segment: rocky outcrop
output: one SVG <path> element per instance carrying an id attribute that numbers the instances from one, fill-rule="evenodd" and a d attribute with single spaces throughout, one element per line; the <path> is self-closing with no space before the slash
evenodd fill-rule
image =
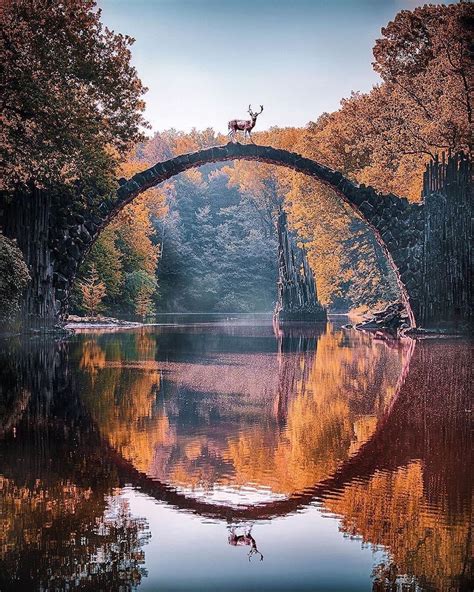
<path id="1" fill-rule="evenodd" d="M 308 262 L 305 249 L 297 246 L 288 231 L 286 212 L 280 207 L 277 223 L 277 228 L 279 244 L 278 257 L 279 276 L 277 286 L 277 300 L 274 313 L 276 322 L 291 321 L 304 322 L 327 321 L 326 311 L 318 301 L 316 284 L 313 273 Z"/>
<path id="2" fill-rule="evenodd" d="M 363 321 L 355 325 L 355 329 L 370 331 L 383 331 L 397 335 L 402 331 L 410 327 L 409 318 L 403 303 L 399 302 L 396 302 L 389 305 L 381 311 L 376 311 Z"/>
<path id="3" fill-rule="evenodd" d="M 472 172 L 471 160 L 462 154 L 451 156 L 446 162 L 443 154 L 441 161 L 435 160 L 428 166 L 424 176 L 424 194 L 422 253 L 420 272 L 421 298 L 418 324 L 427 329 L 456 330 L 465 332 L 473 329 L 473 252 L 472 221 L 473 217 Z"/>

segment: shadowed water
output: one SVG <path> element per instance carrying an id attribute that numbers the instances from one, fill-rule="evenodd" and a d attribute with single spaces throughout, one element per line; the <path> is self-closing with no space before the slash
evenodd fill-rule
<path id="1" fill-rule="evenodd" d="M 84 332 L 60 341 L 38 339 L 2 341 L 0 350 L 0 590 L 250 590 L 367 591 L 425 590 L 458 591 L 472 589 L 472 455 L 470 446 L 472 345 L 463 339 L 382 341 L 332 324 L 274 329 L 263 316 L 205 321 L 199 318 L 165 326 L 117 332 Z"/>

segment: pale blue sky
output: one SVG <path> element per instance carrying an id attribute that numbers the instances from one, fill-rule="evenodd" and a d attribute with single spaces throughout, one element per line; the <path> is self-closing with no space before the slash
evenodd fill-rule
<path id="1" fill-rule="evenodd" d="M 341 99 L 353 91 L 368 91 L 378 79 L 371 66 L 373 45 L 382 27 L 401 9 L 414 7 L 425 3 L 414 0 L 102 0 L 98 0 L 105 24 L 116 31 L 128 34 L 137 39 L 133 47 L 133 61 L 143 82 L 150 89 L 145 97 L 147 104 L 146 115 L 154 130 L 214 127 L 218 131 L 226 132 L 228 119 L 245 117 L 249 102 L 256 108 L 263 103 L 264 112 L 258 121 L 258 129 L 266 129 L 272 126 L 301 126 L 325 112 L 337 109 Z"/>

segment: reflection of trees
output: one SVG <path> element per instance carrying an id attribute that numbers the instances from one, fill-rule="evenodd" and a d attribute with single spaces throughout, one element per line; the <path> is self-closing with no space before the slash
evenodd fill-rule
<path id="1" fill-rule="evenodd" d="M 269 485 L 276 491 L 289 494 L 311 486 L 334 473 L 338 466 L 368 438 L 375 425 L 376 414 L 383 410 L 382 404 L 393 395 L 393 386 L 400 371 L 401 353 L 389 351 L 362 335 L 351 336 L 355 343 L 347 341 L 344 333 L 328 331 L 319 337 L 316 352 L 300 354 L 280 354 L 280 375 L 286 379 L 279 389 L 286 389 L 288 380 L 292 386 L 287 404 L 286 427 L 279 435 L 261 425 L 247 431 L 241 431 L 236 439 L 228 443 L 228 453 L 236 470 L 236 479 L 240 483 L 251 482 Z M 271 437 L 274 441 L 264 449 L 261 445 L 262 440 L 267 444 Z M 380 403 L 380 392 L 385 400 Z M 359 416 L 361 412 L 371 416 Z"/>
<path id="2" fill-rule="evenodd" d="M 84 372 L 82 376 L 83 401 L 100 431 L 107 439 L 110 444 L 141 471 L 147 471 L 154 457 L 154 452 L 157 445 L 166 446 L 175 439 L 167 417 L 156 410 L 156 399 L 160 384 L 160 374 L 151 360 L 154 355 L 154 340 L 144 333 L 136 333 L 133 352 L 143 361 L 140 372 L 127 367 L 126 362 L 109 366 L 110 362 L 121 358 L 121 354 L 114 346 L 110 357 L 110 348 L 103 349 L 96 341 L 85 340 L 82 344 L 82 354 L 80 360 L 80 367 Z"/>
<path id="3" fill-rule="evenodd" d="M 325 502 L 325 507 L 335 513 L 341 515 L 341 527 L 344 532 L 362 537 L 365 541 L 385 546 L 393 558 L 399 576 L 416 576 L 419 583 L 437 591 L 451 591 L 453 584 L 466 570 L 465 563 L 469 545 L 471 516 L 469 508 L 463 508 L 454 516 L 447 513 L 440 507 L 430 507 L 423 486 L 423 466 L 418 460 L 393 472 L 376 473 L 367 483 L 354 482 L 345 488 L 342 494 Z"/>
<path id="4" fill-rule="evenodd" d="M 8 585 L 8 589 L 25 590 L 39 589 L 46 590 L 68 589 L 95 590 L 128 590 L 138 584 L 145 572 L 142 566 L 144 559 L 142 548 L 148 536 L 145 521 L 131 517 L 126 500 L 120 497 L 105 497 L 103 493 L 62 481 L 48 486 L 38 480 L 30 487 L 26 486 L 18 487 L 13 481 L 2 478 L 0 484 L 2 527 L 0 535 L 0 589 Z"/>
<path id="5" fill-rule="evenodd" d="M 145 522 L 130 515 L 126 500 L 118 496 L 116 471 L 101 454 L 100 439 L 83 414 L 67 369 L 67 345 L 58 343 L 30 341 L 26 344 L 14 343 L 2 351 L 0 365 L 3 374 L 8 371 L 10 380 L 2 382 L 1 401 L 11 404 L 25 391 L 32 393 L 21 417 L 15 418 L 14 429 L 6 430 L 0 443 L 0 590 L 62 590 L 66 589 L 97 590 L 128 590 L 135 586 L 143 575 L 143 545 L 148 535 Z"/>
<path id="6" fill-rule="evenodd" d="M 218 361 L 207 355 L 205 364 L 191 361 L 171 363 L 133 360 L 109 362 L 101 372 L 117 373 L 126 378 L 124 385 L 141 403 L 140 411 L 129 406 L 120 388 L 104 400 L 119 407 L 105 423 L 99 414 L 99 425 L 110 442 L 120 442 L 132 459 L 143 445 L 144 449 L 135 465 L 155 477 L 186 488 L 212 488 L 216 485 L 262 485 L 287 495 L 307 488 L 331 475 L 364 445 L 368 451 L 355 465 L 364 479 L 354 479 L 323 500 L 325 507 L 341 517 L 341 529 L 348 534 L 385 547 L 390 555 L 385 565 L 379 565 L 374 576 L 374 590 L 399 590 L 420 584 L 429 590 L 469 589 L 469 551 L 472 490 L 465 473 L 469 436 L 463 411 L 469 408 L 466 347 L 418 343 L 399 398 L 392 401 L 404 357 L 403 346 L 393 349 L 365 335 L 330 331 L 318 337 L 317 348 L 282 347 L 278 356 L 260 358 L 257 353 L 247 358 L 240 353 L 221 355 Z M 118 438 L 126 424 L 140 445 L 133 451 Z M 235 392 L 235 364 L 240 372 L 248 375 L 240 395 Z M 227 397 L 200 391 L 211 384 Z M 166 379 L 159 383 L 160 372 Z M 390 406 L 390 416 L 383 415 Z M 103 397 L 98 390 L 94 396 Z"/>
<path id="7" fill-rule="evenodd" d="M 149 341 L 145 360 L 135 345 L 134 355 L 108 356 L 105 364 L 91 369 L 82 364 L 87 383 L 84 398 L 95 422 L 107 440 L 140 470 L 177 486 L 213 488 L 216 484 L 238 486 L 250 483 L 271 488 L 274 492 L 288 494 L 301 490 L 328 476 L 369 437 L 375 426 L 376 416 L 392 395 L 401 364 L 401 352 L 387 349 L 361 333 L 348 339 L 344 333 L 329 331 L 317 337 L 284 335 L 278 354 L 245 354 L 238 351 L 182 362 L 154 361 L 155 353 Z M 105 352 L 114 338 L 110 336 L 101 345 Z M 87 340 L 82 347 L 89 350 L 91 346 Z"/>
<path id="8" fill-rule="evenodd" d="M 91 339 L 92 340 L 84 340 L 82 347 L 82 356 L 80 362 L 80 368 L 88 372 L 91 377 L 95 377 L 100 369 L 104 368 L 105 364 L 105 353 L 95 340 Z"/>
<path id="9" fill-rule="evenodd" d="M 379 445 L 372 452 L 382 459 L 381 469 L 366 480 L 354 480 L 337 495 L 328 496 L 323 502 L 327 509 L 341 516 L 341 529 L 346 533 L 388 548 L 392 561 L 375 576 L 374 590 L 402 590 L 402 582 L 416 581 L 428 590 L 444 591 L 472 589 L 472 561 L 471 557 L 472 533 L 472 478 L 467 471 L 472 464 L 471 436 L 465 410 L 469 408 L 469 386 L 470 350 L 464 343 L 424 343 L 417 344 L 402 394 L 395 404 Z M 389 587 L 389 574 L 398 586 Z"/>
<path id="10" fill-rule="evenodd" d="M 119 451 L 140 470 L 147 470 L 153 458 L 154 449 L 157 443 L 164 445 L 173 437 L 166 415 L 153 413 L 156 395 L 160 382 L 160 375 L 155 369 L 147 370 L 138 373 L 126 368 L 121 369 L 104 369 L 94 380 L 84 395 L 83 399 L 92 415 L 96 424 L 112 446 Z"/>

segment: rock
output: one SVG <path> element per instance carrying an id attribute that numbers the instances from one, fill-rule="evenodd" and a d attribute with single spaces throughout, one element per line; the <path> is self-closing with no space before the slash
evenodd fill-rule
<path id="1" fill-rule="evenodd" d="M 355 328 L 361 330 L 374 330 L 378 331 L 383 330 L 397 334 L 404 328 L 408 327 L 408 315 L 402 302 L 396 302 L 391 304 L 390 304 L 383 310 L 372 313 L 371 317 L 360 323 L 356 324 Z"/>
<path id="2" fill-rule="evenodd" d="M 68 315 L 65 321 L 65 327 L 68 329 L 78 329 L 97 328 L 110 329 L 124 327 L 122 328 L 133 327 L 139 327 L 143 326 L 143 323 L 122 320 L 110 317 L 96 316 L 98 317 L 90 317 L 86 316 L 82 317 L 77 315 Z"/>
<path id="3" fill-rule="evenodd" d="M 73 242 L 67 249 L 68 253 L 73 259 L 77 261 L 81 258 L 81 252 L 77 244 Z"/>
<path id="4" fill-rule="evenodd" d="M 61 289 L 65 289 L 68 285 L 69 283 L 66 277 L 65 278 L 62 274 L 54 272 L 53 277 L 53 281 L 54 285 Z"/>

